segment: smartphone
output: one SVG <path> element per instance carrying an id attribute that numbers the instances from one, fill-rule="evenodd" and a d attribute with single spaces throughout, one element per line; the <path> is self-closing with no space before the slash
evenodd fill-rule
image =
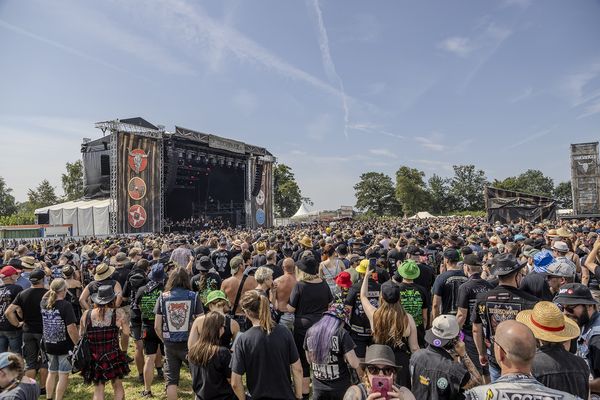
<path id="1" fill-rule="evenodd" d="M 392 389 L 392 381 L 391 377 L 386 377 L 374 376 L 371 380 L 371 393 L 379 392 L 384 399 L 388 400 L 388 394 Z"/>

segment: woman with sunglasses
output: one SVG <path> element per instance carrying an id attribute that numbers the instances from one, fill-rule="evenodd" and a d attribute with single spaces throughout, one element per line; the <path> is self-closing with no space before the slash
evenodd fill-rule
<path id="1" fill-rule="evenodd" d="M 395 385 L 396 375 L 399 367 L 395 364 L 395 356 L 393 351 L 390 346 L 375 344 L 368 347 L 366 351 L 365 360 L 362 364 L 362 367 L 365 371 L 362 382 L 349 388 L 344 395 L 344 400 L 365 400 L 392 399 L 415 400 L 414 395 L 406 387 Z"/>

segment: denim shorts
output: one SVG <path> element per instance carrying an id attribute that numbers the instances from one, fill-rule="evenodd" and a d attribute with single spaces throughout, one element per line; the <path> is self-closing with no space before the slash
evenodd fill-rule
<path id="1" fill-rule="evenodd" d="M 48 371 L 50 372 L 67 373 L 71 373 L 72 369 L 72 365 L 68 358 L 68 355 L 57 355 L 47 354 L 48 362 Z"/>

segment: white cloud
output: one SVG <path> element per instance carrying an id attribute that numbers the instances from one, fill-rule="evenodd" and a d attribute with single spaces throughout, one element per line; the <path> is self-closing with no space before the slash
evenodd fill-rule
<path id="1" fill-rule="evenodd" d="M 370 148 L 369 153 L 375 156 L 379 156 L 391 158 L 397 158 L 397 155 L 393 153 L 389 150 L 387 149 L 382 148 L 378 149 L 371 149 Z"/>
<path id="2" fill-rule="evenodd" d="M 434 139 L 432 139 L 420 136 L 416 136 L 418 137 L 415 137 L 415 141 L 422 145 L 425 149 L 436 151 L 444 151 L 447 147 L 443 144 Z"/>
<path id="3" fill-rule="evenodd" d="M 387 131 L 382 125 L 366 122 L 360 123 L 354 123 L 349 125 L 348 128 L 351 130 L 357 131 L 371 135 L 372 134 L 385 135 L 383 136 L 391 137 L 397 139 L 403 139 L 406 137 Z"/>
<path id="4" fill-rule="evenodd" d="M 573 108 L 583 107 L 583 111 L 578 117 L 578 119 L 584 118 L 600 112 L 600 62 L 595 62 L 578 72 L 567 76 L 562 82 L 560 87 L 566 98 Z"/>
<path id="5" fill-rule="evenodd" d="M 468 56 L 475 48 L 471 42 L 470 38 L 465 37 L 454 36 L 445 39 L 438 44 L 438 48 L 444 50 L 462 57 Z"/>
<path id="6" fill-rule="evenodd" d="M 234 106 L 244 114 L 247 116 L 253 114 L 257 108 L 259 103 L 257 97 L 252 93 L 244 89 L 241 89 L 234 95 L 232 101 Z"/>
<path id="7" fill-rule="evenodd" d="M 349 113 L 349 108 L 343 82 L 336 70 L 336 68 L 332 58 L 329 46 L 329 41 L 322 15 L 322 12 L 319 4 L 319 0 L 313 0 L 314 12 L 315 10 L 318 33 L 319 46 L 323 65 L 327 76 L 330 81 L 336 82 L 340 90 L 340 95 L 342 102 L 342 106 L 344 114 L 344 134 L 347 139 L 348 137 Z"/>

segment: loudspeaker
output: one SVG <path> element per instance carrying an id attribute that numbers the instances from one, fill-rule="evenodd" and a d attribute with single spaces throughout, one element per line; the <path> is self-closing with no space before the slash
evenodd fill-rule
<path id="1" fill-rule="evenodd" d="M 110 160 L 109 155 L 101 155 L 100 158 L 100 164 L 101 176 L 109 176 L 110 174 Z"/>
<path id="2" fill-rule="evenodd" d="M 252 197 L 256 197 L 258 194 L 261 188 L 263 172 L 264 165 L 262 164 L 256 164 L 256 169 L 253 188 L 251 193 Z"/>

